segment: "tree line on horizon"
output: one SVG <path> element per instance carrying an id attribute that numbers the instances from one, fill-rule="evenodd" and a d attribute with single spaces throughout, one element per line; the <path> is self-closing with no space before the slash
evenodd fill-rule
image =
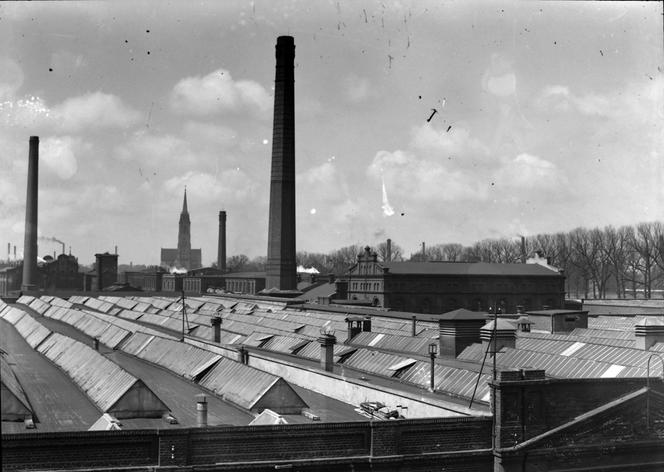
<path id="1" fill-rule="evenodd" d="M 391 241 L 391 261 L 427 262 L 432 261 L 506 263 L 522 263 L 524 252 L 529 257 L 537 252 L 548 259 L 549 264 L 562 270 L 566 277 L 566 292 L 568 297 L 579 298 L 651 298 L 664 295 L 664 223 L 657 221 L 617 227 L 611 226 L 589 229 L 580 227 L 567 232 L 541 234 L 525 237 L 524 249 L 521 240 L 505 238 L 485 239 L 468 246 L 455 243 L 424 245 L 424 249 L 412 253 L 407 258 L 402 247 L 395 242 Z M 322 274 L 344 275 L 355 262 L 365 246 L 358 243 L 340 248 L 327 253 L 297 252 L 296 263 L 306 268 L 314 267 Z M 227 258 L 227 268 L 229 272 L 265 271 L 266 257 L 261 256 L 251 259 L 241 254 Z M 376 253 L 380 262 L 385 262 L 387 257 L 387 245 L 385 241 L 370 247 Z"/>

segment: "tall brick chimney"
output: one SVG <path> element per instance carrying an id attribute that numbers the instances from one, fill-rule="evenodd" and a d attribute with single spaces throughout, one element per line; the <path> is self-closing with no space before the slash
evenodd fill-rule
<path id="1" fill-rule="evenodd" d="M 221 272 L 226 272 L 226 211 L 219 211 L 219 223 L 218 246 L 218 252 L 217 267 Z"/>
<path id="2" fill-rule="evenodd" d="M 296 232 L 295 223 L 295 140 L 294 117 L 294 61 L 295 53 L 294 38 L 289 36 L 281 36 L 277 38 L 276 51 L 276 64 L 272 156 L 269 217 L 268 245 L 266 275 L 266 289 L 297 290 L 295 251 Z"/>
<path id="3" fill-rule="evenodd" d="M 391 254 L 391 239 L 388 238 L 386 242 L 386 252 L 385 261 L 387 262 L 391 262 L 392 257 Z"/>
<path id="4" fill-rule="evenodd" d="M 27 187 L 24 250 L 23 273 L 21 290 L 33 290 L 37 289 L 37 256 L 38 202 L 38 171 L 39 149 L 39 137 L 35 136 L 31 136 L 29 140 L 29 157 Z"/>

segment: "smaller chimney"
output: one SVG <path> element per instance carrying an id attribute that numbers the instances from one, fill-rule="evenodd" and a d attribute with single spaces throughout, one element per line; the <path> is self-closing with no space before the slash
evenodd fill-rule
<path id="1" fill-rule="evenodd" d="M 249 351 L 244 347 L 246 346 L 242 345 L 238 348 L 238 360 L 241 364 L 248 365 L 249 361 Z"/>
<path id="2" fill-rule="evenodd" d="M 492 352 L 494 347 L 493 338 L 494 331 L 496 336 L 495 343 L 495 351 L 498 352 L 504 347 L 515 348 L 516 336 L 516 327 L 509 321 L 498 318 L 495 330 L 494 329 L 494 319 L 485 325 L 480 330 L 480 335 L 484 349 L 486 349 L 490 345 Z"/>
<path id="3" fill-rule="evenodd" d="M 321 368 L 327 372 L 333 372 L 334 364 L 334 346 L 336 343 L 336 337 L 331 333 L 327 332 L 323 332 L 317 341 L 321 344 L 321 357 L 320 362 Z"/>
<path id="4" fill-rule="evenodd" d="M 413 337 L 417 336 L 417 318 L 416 316 L 412 316 L 412 335 Z"/>
<path id="5" fill-rule="evenodd" d="M 220 335 L 222 320 L 222 318 L 218 316 L 212 318 L 211 323 L 212 328 L 213 326 L 213 340 L 216 344 L 220 342 Z"/>
<path id="6" fill-rule="evenodd" d="M 118 253 L 117 245 L 115 245 L 115 246 L 114 250 L 115 248 L 114 254 L 117 255 Z"/>
<path id="7" fill-rule="evenodd" d="M 649 350 L 655 343 L 664 342 L 664 323 L 656 318 L 645 318 L 637 324 L 635 326 L 636 349 Z"/>
<path id="8" fill-rule="evenodd" d="M 11 255 L 11 243 L 8 243 L 8 260 L 10 259 Z"/>
<path id="9" fill-rule="evenodd" d="M 386 262 L 390 262 L 392 259 L 392 257 L 391 252 L 392 254 L 391 247 L 391 239 L 388 238 L 386 244 L 386 255 L 385 260 Z"/>
<path id="10" fill-rule="evenodd" d="M 208 426 L 208 407 L 205 394 L 196 395 L 197 399 L 197 403 L 196 407 L 197 413 L 197 427 L 202 428 Z"/>
<path id="11" fill-rule="evenodd" d="M 425 261 L 426 261 L 426 255 L 425 242 L 422 242 L 422 260 Z"/>

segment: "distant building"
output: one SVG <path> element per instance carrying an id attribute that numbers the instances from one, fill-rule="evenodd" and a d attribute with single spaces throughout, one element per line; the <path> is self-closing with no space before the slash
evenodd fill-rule
<path id="1" fill-rule="evenodd" d="M 57 290 L 81 290 L 83 287 L 83 280 L 84 274 L 79 271 L 79 266 L 77 258 L 70 254 L 59 254 L 56 259 L 49 260 L 41 266 L 42 280 L 41 286 L 48 291 Z"/>
<path id="2" fill-rule="evenodd" d="M 518 305 L 528 310 L 564 308 L 564 276 L 556 270 L 537 264 L 460 263 L 456 262 L 378 262 L 376 253 L 366 247 L 340 284 L 347 285 L 347 299 L 353 301 L 370 301 L 372 305 L 400 311 L 409 311 L 423 313 L 441 313 L 461 308 L 477 311 L 488 311 L 495 306 L 503 312 L 516 312 Z"/>
<path id="3" fill-rule="evenodd" d="M 161 265 L 168 268 L 189 269 L 201 268 L 201 264 L 202 256 L 201 249 L 191 249 L 191 239 L 190 230 L 191 224 L 187 206 L 186 188 L 184 194 L 183 206 L 179 221 L 178 242 L 178 246 L 176 249 L 170 248 L 161 248 Z"/>
<path id="4" fill-rule="evenodd" d="M 10 295 L 10 292 L 16 292 L 20 291 L 22 278 L 23 265 L 21 263 L 16 265 L 4 267 L 0 270 L 0 296 L 5 297 Z"/>

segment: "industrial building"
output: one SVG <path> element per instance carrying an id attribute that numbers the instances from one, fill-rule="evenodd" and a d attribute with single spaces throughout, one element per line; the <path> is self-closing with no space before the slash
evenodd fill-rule
<path id="1" fill-rule="evenodd" d="M 337 291 L 338 298 L 396 310 L 423 313 L 441 313 L 460 308 L 478 311 L 497 309 L 504 313 L 516 312 L 518 307 L 528 310 L 559 309 L 564 307 L 564 274 L 540 264 L 516 264 L 441 262 L 378 262 L 376 253 L 367 246 L 357 259 L 357 263 L 350 268 L 347 275 L 341 279 Z"/>

